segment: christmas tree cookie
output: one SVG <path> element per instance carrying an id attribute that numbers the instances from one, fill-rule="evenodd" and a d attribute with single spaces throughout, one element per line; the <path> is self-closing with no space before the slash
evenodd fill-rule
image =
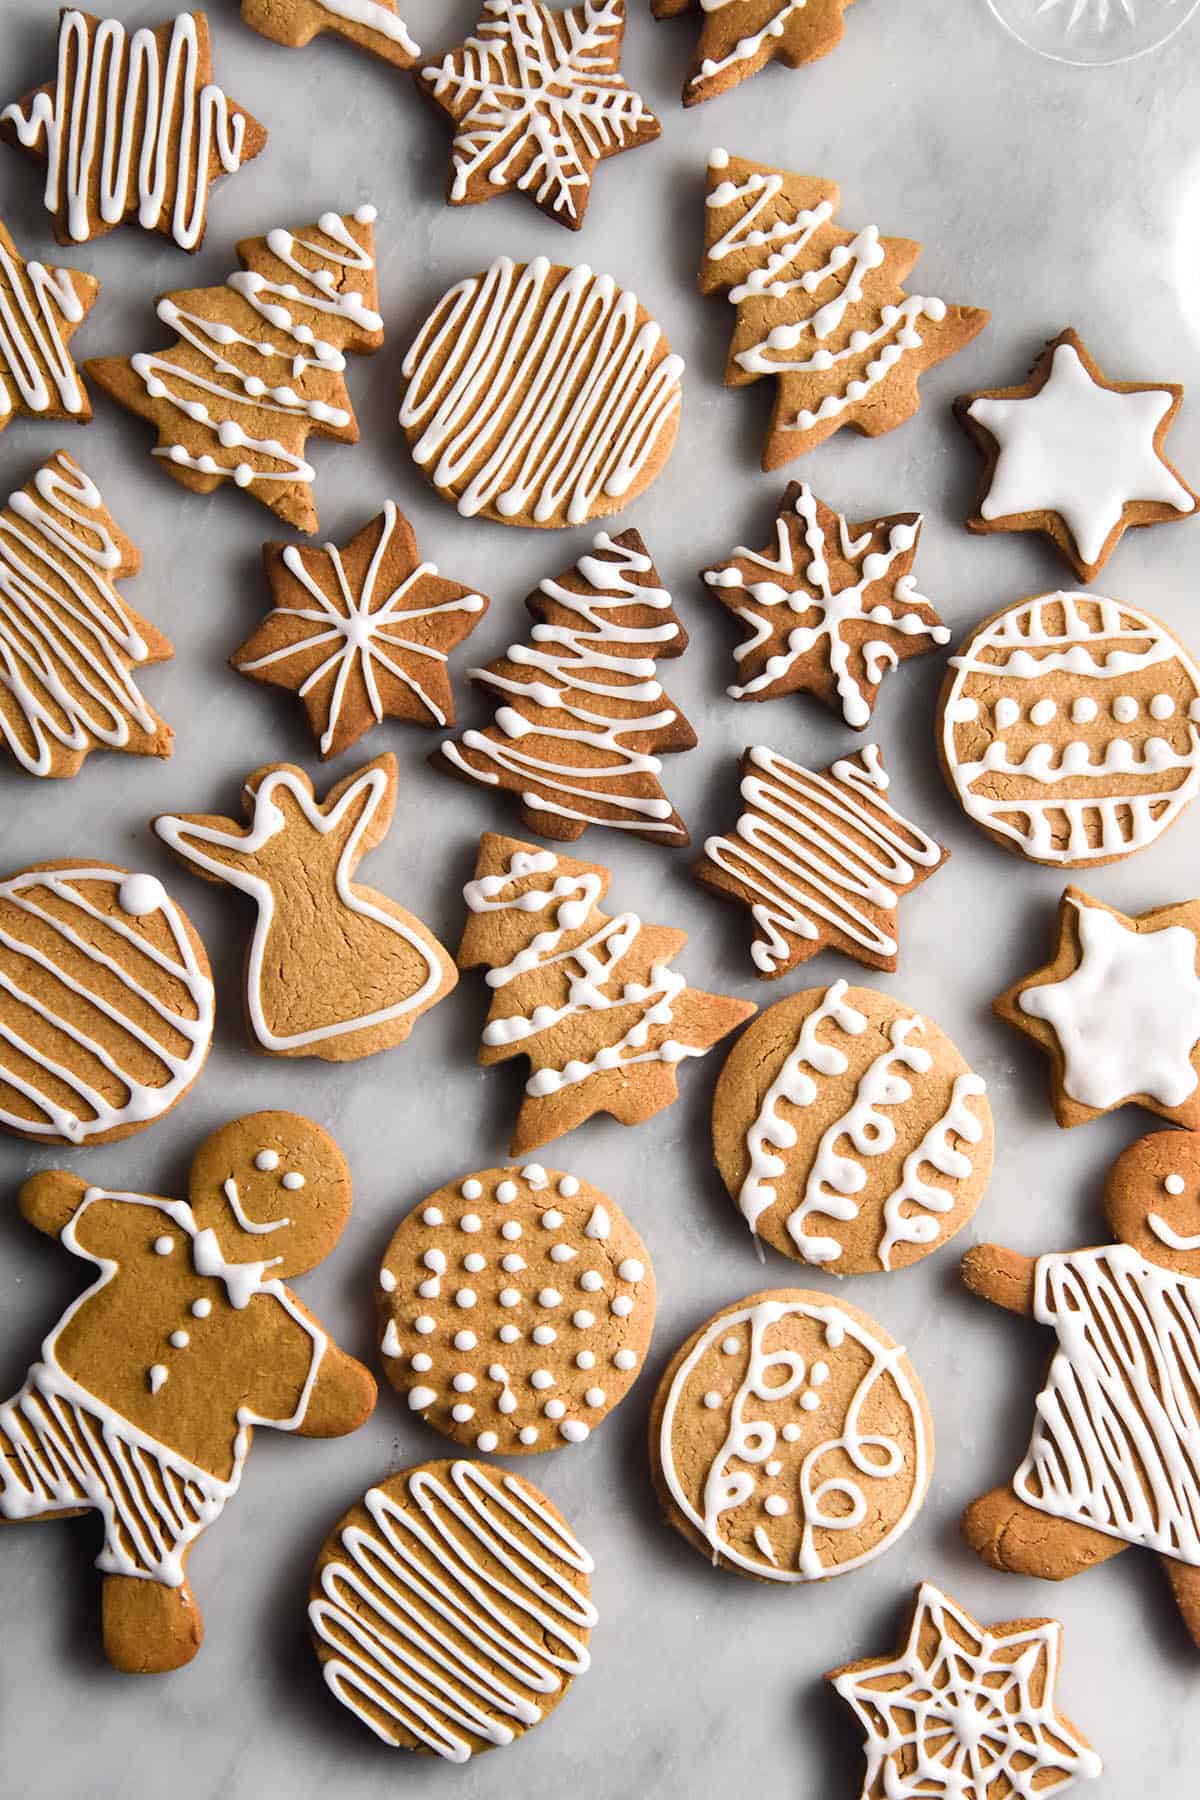
<path id="1" fill-rule="evenodd" d="M 471 672 L 472 681 L 499 701 L 493 725 L 445 742 L 430 760 L 449 774 L 517 794 L 527 828 L 560 841 L 575 841 L 590 824 L 606 825 L 667 844 L 687 844 L 687 831 L 660 784 L 661 754 L 694 748 L 696 736 L 657 680 L 656 659 L 680 655 L 688 638 L 639 534 L 631 529 L 615 539 L 601 532 L 586 555 L 556 578 L 543 580 L 525 602 L 535 622 L 529 644 L 513 644 L 497 662 Z"/>
<path id="2" fill-rule="evenodd" d="M 51 267 L 23 257 L 8 229 L 0 218 L 0 432 L 18 415 L 84 423 L 92 418 L 88 395 L 73 360 L 68 343 L 99 296 L 99 281 L 79 270 Z"/>
<path id="3" fill-rule="evenodd" d="M 843 12 L 854 0 L 651 0 L 654 18 L 662 19 L 700 10 L 700 34 L 691 67 L 683 85 L 683 105 L 692 106 L 728 91 L 775 59 L 794 69 L 822 58 L 839 44 L 844 32 Z"/>

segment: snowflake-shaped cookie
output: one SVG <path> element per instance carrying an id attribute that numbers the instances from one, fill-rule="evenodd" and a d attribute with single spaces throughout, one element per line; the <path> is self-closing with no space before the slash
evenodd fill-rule
<path id="1" fill-rule="evenodd" d="M 775 524 L 775 544 L 760 553 L 738 546 L 727 561 L 703 570 L 703 578 L 724 606 L 751 628 L 752 635 L 734 650 L 742 680 L 726 690 L 733 699 L 767 700 L 792 691 L 809 691 L 842 713 L 847 725 L 862 729 L 869 723 L 882 676 L 902 660 L 949 643 L 950 634 L 930 602 L 917 592 L 911 573 L 922 522 L 919 514 L 902 514 L 854 525 L 814 496 L 805 483 L 791 483 L 786 491 Z"/>
<path id="2" fill-rule="evenodd" d="M 545 213 L 574 230 L 582 225 L 597 161 L 656 138 L 662 127 L 638 94 L 627 87 L 618 70 L 625 17 L 625 0 L 588 0 L 559 12 L 534 0 L 487 0 L 475 35 L 418 75 L 423 90 L 454 122 L 456 128 L 447 198 L 451 204 L 475 204 L 510 186 L 528 192 Z"/>
<path id="3" fill-rule="evenodd" d="M 231 658 L 233 668 L 267 684 L 295 690 L 303 700 L 323 759 L 345 751 L 385 715 L 420 724 L 443 726 L 453 721 L 454 708 L 447 666 L 448 653 L 475 628 L 489 604 L 485 597 L 439 575 L 435 564 L 419 560 L 412 528 L 390 499 L 379 514 L 342 549 L 330 543 L 320 548 L 267 544 L 264 549 L 265 567 L 276 605 L 250 639 Z"/>
<path id="4" fill-rule="evenodd" d="M 1063 1627 L 1053 1620 L 1018 1620 L 984 1628 L 930 1581 L 919 1586 L 908 1638 L 896 1657 L 867 1659 L 830 1673 L 826 1678 L 854 1710 L 866 1733 L 867 1770 L 861 1800 L 908 1800 L 937 1796 L 962 1800 L 1058 1794 L 1078 1780 L 1093 1780 L 1102 1772 L 1100 1757 L 1054 1705 Z"/>

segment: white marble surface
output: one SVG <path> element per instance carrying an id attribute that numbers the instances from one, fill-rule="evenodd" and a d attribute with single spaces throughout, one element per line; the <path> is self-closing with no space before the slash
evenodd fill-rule
<path id="1" fill-rule="evenodd" d="M 318 1677 L 303 1623 L 309 1565 L 329 1525 L 373 1478 L 444 1451 L 385 1389 L 373 1420 L 352 1440 L 322 1444 L 259 1434 L 241 1491 L 190 1565 L 208 1636 L 191 1668 L 159 1682 L 117 1676 L 101 1660 L 92 1524 L 6 1531 L 0 1544 L 0 1755 L 11 1800 L 359 1795 L 694 1796 L 835 1799 L 857 1793 L 860 1751 L 851 1720 L 818 1681 L 826 1667 L 889 1648 L 912 1584 L 931 1575 L 985 1620 L 1054 1611 L 1068 1625 L 1061 1701 L 1106 1755 L 1105 1794 L 1182 1793 L 1194 1784 L 1200 1672 L 1152 1557 L 1132 1553 L 1063 1589 L 990 1573 L 959 1545 L 955 1521 L 964 1502 L 1010 1473 L 1026 1444 L 1043 1344 L 1036 1328 L 973 1303 L 956 1282 L 958 1251 L 985 1234 L 1034 1253 L 1100 1239 L 1099 1187 L 1112 1156 L 1152 1123 L 1132 1110 L 1064 1135 L 1047 1110 L 1045 1060 L 990 1017 L 989 998 L 1046 951 L 1060 878 L 1002 855 L 969 826 L 940 784 L 929 729 L 941 658 L 927 657 L 888 679 L 875 717 L 899 796 L 954 847 L 952 865 L 905 905 L 901 974 L 881 981 L 947 1027 L 989 1081 L 999 1137 L 998 1170 L 975 1224 L 958 1243 L 899 1276 L 856 1281 L 846 1292 L 907 1344 L 931 1396 L 939 1447 L 932 1493 L 909 1537 L 870 1569 L 822 1586 L 778 1591 L 713 1571 L 659 1521 L 642 1442 L 653 1381 L 679 1339 L 721 1303 L 800 1272 L 779 1258 L 762 1268 L 709 1162 L 707 1108 L 720 1054 L 684 1071 L 680 1103 L 635 1132 L 596 1120 L 545 1153 L 626 1203 L 657 1260 L 662 1312 L 649 1368 L 628 1401 L 588 1443 L 523 1465 L 563 1508 L 597 1558 L 594 1666 L 553 1719 L 519 1746 L 457 1771 L 386 1752 L 333 1703 Z M 1112 376 L 1192 382 L 1171 446 L 1184 473 L 1200 477 L 1200 167 L 1195 148 L 1200 19 L 1159 56 L 1093 73 L 1038 60 L 999 28 L 982 0 L 864 0 L 849 14 L 844 47 L 808 72 L 773 70 L 686 115 L 677 102 L 694 26 L 654 24 L 635 0 L 624 67 L 665 120 L 663 140 L 600 169 L 585 230 L 573 239 L 516 196 L 453 213 L 441 203 L 448 135 L 401 76 L 332 38 L 290 53 L 243 29 L 235 0 L 211 0 L 218 78 L 272 129 L 266 154 L 215 193 L 206 246 L 194 260 L 130 227 L 76 254 L 105 288 L 77 343 L 83 355 L 130 351 L 160 342 L 149 301 L 163 288 L 223 279 L 235 238 L 375 200 L 388 347 L 349 373 L 364 442 L 315 448 L 323 535 L 345 539 L 391 494 L 414 519 L 425 554 L 495 598 L 473 647 L 480 661 L 520 633 L 524 592 L 578 554 L 586 534 L 529 534 L 460 520 L 417 477 L 394 422 L 403 348 L 433 297 L 499 252 L 582 258 L 636 286 L 687 360 L 683 429 L 666 474 L 626 515 L 645 535 L 693 636 L 666 685 L 700 730 L 700 748 L 668 765 L 669 787 L 697 838 L 733 819 L 735 753 L 752 733 L 820 764 L 848 737 L 815 702 L 794 698 L 750 714 L 723 698 L 735 634 L 694 576 L 735 542 L 764 540 L 783 481 L 756 468 L 769 392 L 720 386 L 730 309 L 693 291 L 706 152 L 712 144 L 841 182 L 844 218 L 924 240 L 921 288 L 993 309 L 991 329 L 925 380 L 918 419 L 875 443 L 845 431 L 796 469 L 854 517 L 919 506 L 928 518 L 917 574 L 958 633 L 1006 601 L 1067 578 L 1050 549 L 1032 537 L 971 540 L 962 527 L 978 465 L 948 411 L 957 390 L 1018 380 L 1043 340 L 1072 322 Z M 248 917 L 239 901 L 173 867 L 145 829 L 156 810 L 236 810 L 239 781 L 261 762 L 288 755 L 317 770 L 298 704 L 234 676 L 225 663 L 265 606 L 257 551 L 276 521 L 241 494 L 188 497 L 151 466 L 149 430 L 100 398 L 88 432 L 16 422 L 0 441 L 3 492 L 61 442 L 84 460 L 146 557 L 128 598 L 174 638 L 176 660 L 145 675 L 145 692 L 179 733 L 174 758 L 159 764 L 97 754 L 75 782 L 41 785 L 0 770 L 4 867 L 56 856 L 97 856 L 162 874 L 200 927 L 219 975 L 218 1041 L 200 1084 L 164 1125 L 79 1157 L 0 1143 L 0 1383 L 11 1392 L 73 1286 L 66 1258 L 18 1220 L 15 1190 L 30 1169 L 68 1162 L 106 1183 L 177 1194 L 198 1140 L 238 1110 L 279 1105 L 308 1113 L 336 1133 L 356 1174 L 356 1211 L 339 1251 L 297 1287 L 349 1348 L 371 1357 L 373 1273 L 396 1219 L 452 1175 L 502 1161 L 521 1076 L 473 1064 L 485 995 L 470 976 L 401 1049 L 356 1065 L 271 1061 L 246 1047 L 237 988 Z M 361 750 L 396 749 L 404 777 L 394 829 L 363 872 L 455 942 L 478 830 L 520 828 L 515 813 L 429 771 L 421 734 L 389 724 Z M 593 832 L 582 851 L 612 864 L 616 900 L 692 933 L 682 964 L 698 982 L 766 1000 L 749 973 L 745 917 L 692 885 L 685 856 Z M 1199 641 L 1200 527 L 1186 524 L 1127 537 L 1100 582 Z M 1135 910 L 1195 893 L 1200 805 L 1158 847 L 1087 882 L 1103 898 Z M 43 0 L 4 0 L 0 25 L 3 100 L 49 76 L 54 10 Z M 28 253 L 54 252 L 34 166 L 0 149 L 0 208 Z M 474 19 L 472 0 L 408 0 L 412 29 L 430 51 L 456 40 Z M 823 955 L 788 990 L 853 970 Z M 156 18 L 152 0 L 126 0 L 129 21 Z"/>

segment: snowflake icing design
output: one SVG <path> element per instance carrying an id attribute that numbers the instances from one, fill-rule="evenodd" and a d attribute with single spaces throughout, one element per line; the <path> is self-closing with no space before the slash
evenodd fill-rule
<path id="1" fill-rule="evenodd" d="M 624 0 L 590 0 L 558 13 L 531 0 L 488 0 L 476 34 L 436 66 L 422 69 L 422 84 L 456 124 L 450 197 L 453 204 L 466 201 L 472 182 L 485 177 L 493 189 L 513 186 L 531 193 L 538 204 L 575 228 L 581 225 L 594 165 L 601 159 L 659 136 L 660 124 L 639 95 L 625 85 L 618 68 L 624 21 Z"/>
<path id="2" fill-rule="evenodd" d="M 1055 1620 L 981 1627 L 930 1582 L 921 1586 L 908 1639 L 898 1656 L 857 1665 L 832 1675 L 834 1688 L 852 1707 L 865 1728 L 868 1766 L 862 1797 L 886 1796 L 891 1800 L 985 1800 L 1000 1794 L 1031 1800 L 1101 1774 L 1101 1760 L 1053 1705 L 1062 1628 Z"/>

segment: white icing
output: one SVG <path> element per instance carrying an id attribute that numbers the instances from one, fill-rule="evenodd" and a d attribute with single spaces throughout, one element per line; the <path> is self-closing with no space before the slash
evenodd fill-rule
<path id="1" fill-rule="evenodd" d="M 169 215 L 171 236 L 182 249 L 195 249 L 203 234 L 212 155 L 227 174 L 241 166 L 246 121 L 214 83 L 200 85 L 200 67 L 208 57 L 208 26 L 203 14 L 180 13 L 172 20 L 165 58 L 150 27 L 129 32 L 117 18 L 101 19 L 92 35 L 86 14 L 71 8 L 60 16 L 57 71 L 53 91 L 34 93 L 26 110 L 17 102 L 4 108 L 0 120 L 13 124 L 21 146 L 45 152 L 47 168 L 44 198 L 48 211 L 64 210 L 70 238 L 81 242 L 94 234 L 93 199 L 100 223 L 115 226 L 130 213 L 129 185 L 136 183 L 138 224 L 156 230 Z"/>
<path id="2" fill-rule="evenodd" d="M 651 458 L 680 404 L 681 357 L 665 353 L 661 328 L 649 318 L 639 325 L 637 297 L 584 265 L 572 266 L 561 280 L 545 257 L 522 266 L 500 257 L 485 273 L 460 281 L 443 296 L 406 355 L 402 368 L 408 383 L 400 414 L 401 425 L 415 436 L 411 453 L 437 487 L 451 489 L 463 517 L 491 507 L 505 519 L 527 512 L 540 524 L 552 522 L 562 510 L 569 524 L 583 524 L 597 500 L 625 498 Z"/>
<path id="3" fill-rule="evenodd" d="M 256 1040 L 267 1051 L 286 1052 L 377 1027 L 425 1006 L 442 983 L 442 969 L 428 946 L 405 920 L 367 898 L 371 890 L 354 887 L 351 877 L 365 835 L 388 790 L 386 770 L 370 764 L 347 786 L 334 807 L 322 811 L 299 771 L 285 767 L 270 770 L 254 792 L 251 826 L 243 832 L 167 814 L 155 819 L 155 832 L 183 859 L 250 896 L 257 905 L 257 917 L 247 963 L 247 1010 Z M 262 980 L 275 918 L 276 890 L 268 876 L 254 872 L 257 854 L 287 826 L 286 815 L 274 798 L 282 791 L 316 837 L 314 855 L 322 837 L 340 834 L 346 818 L 352 821 L 338 853 L 333 885 L 339 906 L 403 940 L 419 958 L 425 973 L 412 992 L 372 1011 L 349 1018 L 332 1017 L 305 1031 L 278 1034 L 268 1021 L 262 998 Z M 208 854 L 206 843 L 222 854 Z M 312 945 L 312 954 L 319 957 L 319 944 Z"/>
<path id="4" fill-rule="evenodd" d="M 769 48 L 783 36 L 792 18 L 804 11 L 808 0 L 783 0 L 781 4 L 757 30 L 738 37 L 732 48 L 720 58 L 703 58 L 697 72 L 690 78 L 688 86 L 695 89 L 741 63 L 754 60 L 765 45 Z M 737 0 L 700 0 L 704 12 L 718 11 Z M 713 160 L 714 152 L 709 159 L 709 167 L 727 167 Z M 753 70 L 743 70 L 735 79 L 741 79 Z"/>
<path id="5" fill-rule="evenodd" d="M 1017 1001 L 1021 1012 L 1051 1025 L 1062 1057 L 1062 1087 L 1070 1099 L 1102 1111 L 1143 1094 L 1169 1108 L 1181 1106 L 1196 1089 L 1198 1076 L 1191 1058 L 1200 1040 L 1200 980 L 1196 968 L 1198 946 L 1196 933 L 1181 925 L 1142 932 L 1130 929 L 1120 918 L 1099 907 L 1071 899 L 1076 910 L 1080 952 L 1076 967 L 1062 979 L 1023 989 Z"/>
<path id="6" fill-rule="evenodd" d="M 252 1220 L 246 1212 L 241 1200 L 236 1180 L 232 1176 L 227 1178 L 223 1184 L 223 1191 L 238 1224 L 243 1231 L 252 1234 L 267 1234 L 284 1227 L 290 1226 L 292 1222 L 290 1218 L 284 1217 L 262 1223 Z"/>
<path id="7" fill-rule="evenodd" d="M 1163 1185 L 1164 1189 L 1168 1194 L 1177 1195 L 1183 1192 L 1186 1184 L 1183 1177 L 1176 1173 L 1170 1173 L 1164 1178 Z"/>
<path id="8" fill-rule="evenodd" d="M 979 510 L 985 521 L 1043 511 L 1058 513 L 1075 542 L 1082 564 L 1099 563 L 1108 536 L 1122 522 L 1124 506 L 1138 501 L 1165 504 L 1184 514 L 1195 511 L 1195 501 L 1155 448 L 1155 435 L 1175 400 L 1168 388 L 1154 388 L 1141 392 L 1115 392 L 1095 382 L 1072 345 L 1062 342 L 1054 350 L 1049 378 L 1036 394 L 1019 398 L 977 397 L 968 410 L 970 417 L 986 429 L 1000 447 L 988 490 Z"/>
<path id="9" fill-rule="evenodd" d="M 1175 1251 L 1190 1252 L 1200 1249 L 1200 1234 L 1185 1235 L 1177 1233 L 1172 1226 L 1156 1212 L 1151 1212 L 1147 1215 L 1146 1222 L 1153 1235 L 1169 1248 Z"/>
<path id="10" fill-rule="evenodd" d="M 6 423 L 17 405 L 26 413 L 43 414 L 53 409 L 76 418 L 85 411 L 86 398 L 64 335 L 63 325 L 80 323 L 85 314 L 69 270 L 46 267 L 40 261 L 24 261 L 10 247 L 0 226 L 0 422 Z"/>
<path id="11" fill-rule="evenodd" d="M 335 20 L 363 28 L 368 33 L 383 38 L 388 46 L 395 46 L 405 58 L 415 62 L 421 54 L 404 21 L 383 0 L 315 0 L 315 4 Z"/>
<path id="12" fill-rule="evenodd" d="M 795 958 L 800 944 L 817 944 L 825 926 L 874 957 L 893 958 L 897 952 L 894 914 L 901 894 L 944 860 L 940 845 L 892 807 L 885 798 L 887 783 L 876 746 L 870 746 L 856 758 L 836 761 L 827 773 L 814 773 L 761 745 L 749 750 L 754 772 L 743 774 L 739 793 L 746 807 L 730 836 L 712 836 L 705 843 L 705 857 L 756 897 L 750 909 L 761 936 L 751 945 L 751 957 L 762 974 L 773 975 Z"/>
<path id="13" fill-rule="evenodd" d="M 33 1115 L 0 1108 L 0 1122 L 34 1137 L 64 1138 L 75 1144 L 128 1125 L 143 1126 L 167 1111 L 197 1077 L 212 1038 L 214 990 L 192 943 L 181 912 L 165 893 L 158 913 L 169 934 L 171 948 L 161 950 L 151 938 L 89 898 L 87 888 L 94 882 L 103 891 L 123 886 L 119 871 L 81 866 L 51 871 L 28 871 L 0 884 L 0 946 L 10 958 L 0 970 L 0 1080 L 38 1111 Z M 25 1012 L 31 1012 L 81 1051 L 88 1066 L 98 1064 L 124 1091 L 114 1102 L 74 1068 L 32 1041 L 22 1028 Z M 31 1064 L 52 1082 L 55 1095 L 65 1085 L 72 1100 L 56 1099 L 21 1071 Z M 123 1034 L 121 1045 L 111 1048 L 94 1035 L 96 1016 Z M 90 987 L 74 972 L 81 960 L 103 974 L 103 987 Z M 24 936 L 27 920 L 54 937 L 49 947 L 37 947 Z M 69 1011 L 54 1002 L 55 983 L 74 997 Z M 157 1082 L 145 1078 L 146 1054 L 152 1055 Z M 125 1005 L 107 997 L 115 986 L 128 998 Z M 20 1067 L 7 1065 L 6 1049 L 17 1057 Z M 44 903 L 47 896 L 57 904 L 52 912 Z M 125 1059 L 142 1073 L 133 1075 Z"/>
<path id="14" fill-rule="evenodd" d="M 673 654 L 682 635 L 667 590 L 643 583 L 653 566 L 649 555 L 600 532 L 573 571 L 587 586 L 581 595 L 559 580 L 542 580 L 535 605 L 544 618 L 531 629 L 532 645 L 510 644 L 501 663 L 469 671 L 472 680 L 495 691 L 503 700 L 488 731 L 467 730 L 459 742 L 444 741 L 440 751 L 455 770 L 487 785 L 515 788 L 526 808 L 557 817 L 678 838 L 684 835 L 667 798 L 643 793 L 648 777 L 656 783 L 663 763 L 646 745 L 675 726 L 679 716 L 656 678 L 655 655 Z M 629 617 L 644 608 L 668 615 L 662 624 L 634 625 Z M 557 760 L 559 744 L 574 745 L 586 761 Z M 537 710 L 534 717 L 507 703 L 511 699 Z"/>

